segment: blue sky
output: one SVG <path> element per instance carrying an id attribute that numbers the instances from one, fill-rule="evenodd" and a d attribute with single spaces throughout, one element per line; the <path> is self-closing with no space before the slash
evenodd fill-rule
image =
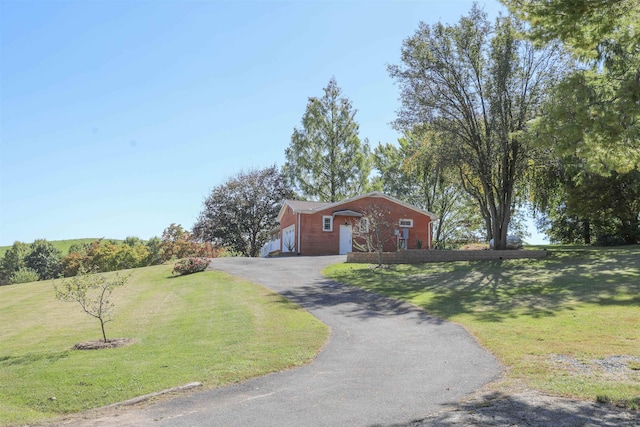
<path id="1" fill-rule="evenodd" d="M 361 137 L 373 143 L 397 141 L 398 134 L 389 126 L 398 108 L 398 90 L 386 70 L 386 64 L 399 63 L 401 42 L 415 31 L 420 21 L 453 23 L 470 10 L 471 0 L 404 1 L 62 1 L 0 0 L 0 246 L 40 238 L 51 240 L 87 237 L 123 238 L 130 235 L 145 239 L 159 234 L 172 222 L 191 228 L 210 190 L 242 170 L 284 163 L 284 151 L 305 110 L 308 96 L 320 96 L 332 75 L 356 108 Z M 492 17 L 504 8 L 496 1 L 478 2 Z"/>

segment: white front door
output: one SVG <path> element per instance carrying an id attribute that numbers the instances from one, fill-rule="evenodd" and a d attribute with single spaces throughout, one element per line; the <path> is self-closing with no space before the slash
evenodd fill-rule
<path id="1" fill-rule="evenodd" d="M 352 230 L 351 225 L 340 225 L 340 233 L 339 250 L 339 254 L 343 255 L 349 253 L 347 252 L 352 252 Z"/>

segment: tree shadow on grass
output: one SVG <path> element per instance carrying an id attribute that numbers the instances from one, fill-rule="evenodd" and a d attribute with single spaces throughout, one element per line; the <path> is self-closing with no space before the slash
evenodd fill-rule
<path id="1" fill-rule="evenodd" d="M 546 396 L 534 392 L 516 395 L 506 395 L 498 392 L 485 395 L 470 402 L 463 402 L 454 405 L 447 410 L 407 424 L 394 424 L 394 426 L 414 426 L 444 427 L 466 425 L 555 427 L 560 426 L 570 427 L 595 426 L 610 427 L 635 426 L 638 420 L 636 412 L 629 412 L 620 410 L 607 405 Z"/>
<path id="2" fill-rule="evenodd" d="M 69 356 L 69 351 L 63 351 L 59 352 L 36 354 L 29 354 L 18 356 L 0 356 L 0 366 L 27 365 L 36 362 L 42 361 L 51 362 L 55 362 L 59 360 L 63 359 Z"/>
<path id="3" fill-rule="evenodd" d="M 341 271 L 335 279 L 345 283 L 352 283 L 378 293 L 394 298 L 410 300 L 428 312 L 446 318 L 461 314 L 472 314 L 477 320 L 493 322 L 524 315 L 535 318 L 551 316 L 560 310 L 572 310 L 570 302 L 588 303 L 606 306 L 625 306 L 640 305 L 640 247 L 588 250 L 582 249 L 553 252 L 545 259 L 462 262 L 400 266 L 383 270 L 365 270 L 360 267 Z"/>
<path id="4" fill-rule="evenodd" d="M 442 324 L 443 320 L 428 314 L 414 305 L 355 287 L 328 280 L 323 280 L 312 284 L 282 292 L 279 294 L 310 311 L 331 307 L 338 307 L 345 316 L 363 319 L 404 315 L 409 316 L 419 323 Z"/>

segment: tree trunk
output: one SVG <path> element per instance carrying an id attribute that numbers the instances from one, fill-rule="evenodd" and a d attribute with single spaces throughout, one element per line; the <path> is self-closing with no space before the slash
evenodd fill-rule
<path id="1" fill-rule="evenodd" d="M 104 343 L 107 343 L 107 339 L 104 324 L 104 322 L 102 318 L 99 318 L 100 322 L 101 322 L 101 326 L 103 337 Z"/>
<path id="2" fill-rule="evenodd" d="M 589 219 L 584 219 L 583 222 L 583 238 L 584 242 L 587 246 L 591 244 L 590 223 Z"/>

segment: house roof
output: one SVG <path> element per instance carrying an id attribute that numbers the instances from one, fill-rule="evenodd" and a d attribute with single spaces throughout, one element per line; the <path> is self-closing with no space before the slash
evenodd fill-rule
<path id="1" fill-rule="evenodd" d="M 376 191 L 357 196 L 337 202 L 313 202 L 294 200 L 285 200 L 277 218 L 280 221 L 287 205 L 291 207 L 294 213 L 311 214 L 330 208 L 339 208 L 339 206 L 364 198 L 371 197 L 376 197 L 383 198 L 400 205 L 406 208 L 428 216 L 433 220 L 438 219 L 437 215 L 425 210 L 421 209 L 381 192 Z M 333 212 L 340 211 L 340 209 L 337 209 Z"/>
<path id="2" fill-rule="evenodd" d="M 295 200 L 285 200 L 285 204 L 288 204 L 292 208 L 294 212 L 312 210 L 316 208 L 320 208 L 331 204 L 332 203 L 324 202 L 305 201 Z"/>

